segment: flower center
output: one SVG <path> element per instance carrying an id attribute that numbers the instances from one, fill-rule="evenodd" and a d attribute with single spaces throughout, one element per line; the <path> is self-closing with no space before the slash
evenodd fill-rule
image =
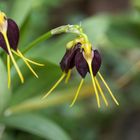
<path id="1" fill-rule="evenodd" d="M 84 43 L 82 47 L 84 51 L 83 54 L 83 55 L 87 62 L 88 61 L 92 61 L 93 56 L 91 43 L 87 42 L 85 44 Z"/>
<path id="2" fill-rule="evenodd" d="M 7 30 L 7 20 L 6 15 L 2 12 L 0 10 L 0 32 L 6 32 Z"/>

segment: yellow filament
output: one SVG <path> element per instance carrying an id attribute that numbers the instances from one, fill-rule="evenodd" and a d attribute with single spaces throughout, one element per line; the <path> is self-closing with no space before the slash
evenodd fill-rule
<path id="1" fill-rule="evenodd" d="M 78 87 L 77 91 L 73 100 L 70 106 L 71 108 L 73 106 L 76 101 L 79 94 L 79 93 L 84 81 L 84 79 L 82 79 L 79 86 Z"/>
<path id="2" fill-rule="evenodd" d="M 66 77 L 65 82 L 67 84 L 70 78 L 71 74 L 71 70 L 69 70 Z"/>
<path id="3" fill-rule="evenodd" d="M 38 76 L 35 71 L 34 71 L 30 65 L 26 60 L 22 54 L 18 49 L 17 51 L 18 53 L 23 60 L 27 66 L 36 77 L 38 78 Z"/>
<path id="4" fill-rule="evenodd" d="M 117 105 L 119 105 L 118 101 L 117 101 L 112 92 L 108 85 L 101 74 L 100 73 L 99 71 L 98 74 L 100 78 L 103 82 L 109 92 L 110 95 L 116 104 Z"/>
<path id="5" fill-rule="evenodd" d="M 40 66 L 46 66 L 44 64 L 38 63 L 34 61 L 24 57 L 27 61 L 35 65 Z"/>
<path id="6" fill-rule="evenodd" d="M 45 95 L 42 99 L 44 99 L 55 89 L 64 78 L 66 75 L 66 73 L 63 73 L 61 77 L 59 79 L 53 86 Z"/>
<path id="7" fill-rule="evenodd" d="M 31 60 L 23 56 L 25 60 L 35 65 L 40 66 L 44 66 L 44 64 L 41 64 Z M 21 57 L 16 51 L 12 50 L 13 53 L 20 57 Z M 19 51 L 19 50 L 18 49 L 18 51 Z M 20 53 L 21 53 L 21 52 L 20 51 Z"/>
<path id="8" fill-rule="evenodd" d="M 24 79 L 20 70 L 14 58 L 10 48 L 9 42 L 7 38 L 6 32 L 3 32 L 3 34 L 6 44 L 8 50 L 9 56 L 10 56 L 13 63 L 20 78 L 22 83 L 24 82 Z"/>
<path id="9" fill-rule="evenodd" d="M 100 101 L 97 88 L 95 82 L 95 77 L 93 75 L 91 64 L 90 60 L 88 63 L 89 69 L 91 76 L 93 85 L 95 92 L 97 103 L 97 104 L 100 109 Z"/>
<path id="10" fill-rule="evenodd" d="M 11 56 L 7 55 L 7 65 L 8 77 L 8 88 L 10 88 L 11 82 L 10 67 L 10 57 Z"/>
<path id="11" fill-rule="evenodd" d="M 108 103 L 106 97 L 105 97 L 100 85 L 96 77 L 95 76 L 95 81 L 99 91 L 106 105 L 107 107 L 108 105 Z"/>

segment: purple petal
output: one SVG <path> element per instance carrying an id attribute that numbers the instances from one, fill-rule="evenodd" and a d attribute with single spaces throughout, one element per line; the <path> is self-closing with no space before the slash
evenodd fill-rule
<path id="1" fill-rule="evenodd" d="M 9 41 L 10 47 L 16 51 L 18 46 L 19 36 L 19 29 L 16 23 L 11 19 L 7 19 L 8 24 L 7 35 Z"/>
<path id="2" fill-rule="evenodd" d="M 68 50 L 67 50 L 60 63 L 60 64 L 62 71 L 65 71 L 67 73 L 69 69 L 72 69 L 73 68 L 75 64 L 74 61 L 75 55 L 78 49 L 81 45 L 80 43 L 76 44 L 72 49 Z"/>
<path id="3" fill-rule="evenodd" d="M 76 53 L 75 60 L 75 64 L 76 68 L 80 75 L 84 78 L 89 70 L 88 65 L 84 57 L 83 56 L 82 52 L 80 52 L 80 50 Z"/>
<path id="4" fill-rule="evenodd" d="M 93 74 L 95 77 L 100 68 L 101 64 L 101 57 L 98 51 L 96 50 L 94 50 L 94 56 L 92 62 L 92 66 Z"/>
<path id="5" fill-rule="evenodd" d="M 4 38 L 2 33 L 0 31 L 0 47 L 3 48 L 8 54 L 8 52 Z"/>

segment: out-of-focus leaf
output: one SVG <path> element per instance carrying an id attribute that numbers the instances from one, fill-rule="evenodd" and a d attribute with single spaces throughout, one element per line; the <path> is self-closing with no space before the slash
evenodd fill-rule
<path id="1" fill-rule="evenodd" d="M 112 21 L 108 30 L 106 34 L 109 40 L 112 45 L 111 47 L 113 47 L 123 49 L 129 48 L 138 47 L 140 43 L 139 38 L 140 33 L 139 35 L 140 27 L 138 22 L 137 22 L 139 18 L 139 17 L 134 20 L 133 17 L 134 16 L 132 13 L 132 17 L 127 15 L 117 16 L 116 18 L 112 17 L 111 20 Z"/>
<path id="2" fill-rule="evenodd" d="M 106 15 L 100 15 L 92 17 L 91 17 L 87 19 L 82 22 L 82 26 L 85 32 L 88 36 L 90 40 L 94 45 L 98 45 L 104 43 L 105 40 L 106 42 L 106 33 L 109 27 L 110 23 L 110 16 Z"/>
<path id="3" fill-rule="evenodd" d="M 56 106 L 62 104 L 66 102 L 70 104 L 71 103 L 73 98 L 74 98 L 76 90 L 77 90 L 77 84 L 76 87 L 66 88 L 68 89 L 63 90 L 63 89 L 58 91 L 54 91 L 52 95 L 51 95 L 47 98 L 43 100 L 40 99 L 44 96 L 43 95 L 41 96 L 33 97 L 22 102 L 13 106 L 10 106 L 5 112 L 5 114 L 13 114 L 19 112 L 17 113 L 21 112 L 25 112 L 42 109 L 43 108 L 47 108 L 51 106 Z M 78 100 L 84 98 L 86 98 L 94 95 L 91 93 L 94 92 L 92 88 L 94 87 L 91 85 L 86 85 L 88 84 L 84 85 L 83 84 L 82 90 L 81 90 L 79 95 Z M 95 103 L 96 105 L 96 100 Z M 94 100 L 94 97 L 93 98 Z"/>
<path id="4" fill-rule="evenodd" d="M 10 11 L 12 11 L 10 15 L 12 18 L 16 20 L 16 21 L 19 26 L 23 26 L 22 25 L 24 21 L 28 15 L 31 9 L 33 2 L 37 0 L 15 0 L 13 4 L 12 10 Z"/>
<path id="5" fill-rule="evenodd" d="M 7 82 L 7 73 L 4 65 L 1 59 L 0 60 L 0 114 L 6 106 L 9 100 L 10 94 L 10 89 L 8 89 Z"/>
<path id="6" fill-rule="evenodd" d="M 138 0 L 131 0 L 132 5 L 139 10 L 140 10 L 140 1 Z"/>
<path id="7" fill-rule="evenodd" d="M 7 6 L 5 2 L 3 1 L 1 1 L 0 4 L 0 10 L 4 12 L 8 11 L 7 10 Z"/>
<path id="8" fill-rule="evenodd" d="M 47 118 L 44 118 L 44 117 L 37 114 L 17 114 L 19 115 L 8 116 L 0 119 L 0 122 L 3 123 L 8 126 L 16 128 L 39 136 L 46 139 L 55 140 L 70 140 L 70 138 L 62 128 L 58 126 L 55 122 L 52 121 Z"/>
<path id="9" fill-rule="evenodd" d="M 46 65 L 43 67 L 33 67 L 37 74 L 38 74 L 39 78 L 38 80 L 30 71 L 26 65 L 22 61 L 22 72 L 24 76 L 25 80 L 25 83 L 22 85 L 19 80 L 19 78 L 14 68 L 12 71 L 13 91 L 14 93 L 10 101 L 10 104 L 15 104 L 24 100 L 28 98 L 36 95 L 37 94 L 42 94 L 47 91 L 49 87 L 51 87 L 54 82 L 55 81 L 56 81 L 61 74 L 60 73 L 61 71 L 58 66 L 51 63 L 42 61 L 41 60 L 37 62 L 41 62 Z"/>
<path id="10" fill-rule="evenodd" d="M 1 136 L 1 140 L 15 140 L 15 136 L 11 133 L 13 132 L 8 132 L 4 130 L 4 131 Z"/>

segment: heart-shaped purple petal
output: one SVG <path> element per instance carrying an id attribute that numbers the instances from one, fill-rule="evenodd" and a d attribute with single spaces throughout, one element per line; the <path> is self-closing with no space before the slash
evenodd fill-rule
<path id="1" fill-rule="evenodd" d="M 16 23 L 11 19 L 7 19 L 8 24 L 7 33 L 8 40 L 11 48 L 15 50 L 16 51 L 18 46 L 19 36 L 19 29 Z"/>
<path id="2" fill-rule="evenodd" d="M 75 64 L 76 68 L 80 75 L 84 78 L 89 70 L 88 65 L 84 57 L 83 58 L 83 54 L 84 53 L 80 52 L 80 48 L 79 51 L 77 51 L 75 58 Z"/>
<path id="3" fill-rule="evenodd" d="M 94 50 L 94 56 L 92 62 L 92 68 L 93 74 L 95 77 L 100 68 L 101 64 L 101 57 L 98 51 L 99 50 Z"/>
<path id="4" fill-rule="evenodd" d="M 80 47 L 81 45 L 81 43 L 77 43 L 74 47 L 68 50 L 66 50 L 66 52 L 61 61 L 60 64 L 62 71 L 65 71 L 67 73 L 69 69 L 72 69 L 75 65 L 74 59 L 77 51 Z"/>

